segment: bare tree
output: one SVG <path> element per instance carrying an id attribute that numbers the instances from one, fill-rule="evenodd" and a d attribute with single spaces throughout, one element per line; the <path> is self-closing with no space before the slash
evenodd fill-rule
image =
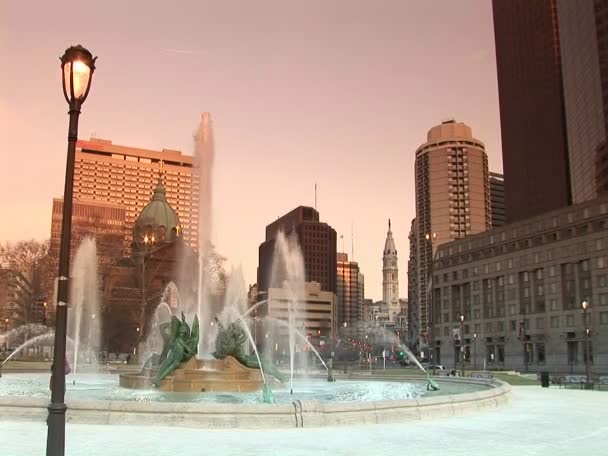
<path id="1" fill-rule="evenodd" d="M 39 300 L 43 294 L 44 281 L 47 275 L 50 266 L 49 247 L 49 240 L 43 241 L 37 241 L 31 240 L 0 244 L 0 268 L 13 270 L 21 274 L 26 279 L 29 284 L 29 289 L 21 289 L 15 299 L 19 306 L 19 311 L 15 323 L 18 324 L 28 323 L 33 321 L 33 310 L 36 305 L 40 305 Z"/>

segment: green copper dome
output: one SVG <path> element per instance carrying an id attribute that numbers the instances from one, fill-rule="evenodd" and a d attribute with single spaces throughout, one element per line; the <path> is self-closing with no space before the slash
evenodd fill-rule
<path id="1" fill-rule="evenodd" d="M 181 225 L 177 213 L 168 203 L 166 197 L 166 191 L 161 179 L 159 178 L 152 200 L 146 205 L 138 217 L 135 223 L 133 237 L 135 243 L 142 245 L 147 243 L 170 242 L 175 240 L 179 235 L 181 231 Z"/>

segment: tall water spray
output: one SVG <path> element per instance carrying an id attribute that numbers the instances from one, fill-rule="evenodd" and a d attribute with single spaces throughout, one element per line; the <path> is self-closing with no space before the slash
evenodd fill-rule
<path id="1" fill-rule="evenodd" d="M 271 279 L 270 283 L 272 288 L 282 288 L 286 290 L 288 301 L 288 333 L 290 360 L 290 388 L 293 393 L 293 383 L 296 337 L 295 331 L 298 325 L 299 315 L 299 306 L 305 301 L 305 272 L 304 261 L 302 253 L 296 237 L 294 236 L 287 237 L 281 230 L 276 237 L 271 273 Z"/>
<path id="2" fill-rule="evenodd" d="M 97 269 L 97 255 L 95 238 L 86 237 L 81 243 L 76 252 L 71 270 L 72 274 L 70 301 L 72 307 L 68 313 L 68 336 L 74 340 L 73 353 L 73 372 L 76 376 L 79 357 L 83 344 L 86 351 L 97 354 L 100 344 L 100 336 L 101 316 L 99 312 L 99 293 Z"/>
<path id="3" fill-rule="evenodd" d="M 198 182 L 198 230 L 198 266 L 197 299 L 196 313 L 198 314 L 201 333 L 208 334 L 212 317 L 209 303 L 210 291 L 210 270 L 208 266 L 209 250 L 211 237 L 212 219 L 211 205 L 212 201 L 212 172 L 214 156 L 214 145 L 211 116 L 206 112 L 201 115 L 201 121 L 194 137 L 194 158 L 195 164 L 194 177 Z M 201 337 L 199 344 L 199 354 L 208 357 L 209 353 Z"/>

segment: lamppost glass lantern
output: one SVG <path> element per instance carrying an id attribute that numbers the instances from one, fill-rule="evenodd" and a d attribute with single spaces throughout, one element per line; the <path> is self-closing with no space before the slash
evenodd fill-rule
<path id="1" fill-rule="evenodd" d="M 85 101 L 90 89 L 93 73 L 95 69 L 95 61 L 97 57 L 93 57 L 89 51 L 80 45 L 69 47 L 65 52 L 64 55 L 60 58 L 63 78 L 63 90 L 66 100 L 70 106 L 75 105 L 79 106 Z"/>

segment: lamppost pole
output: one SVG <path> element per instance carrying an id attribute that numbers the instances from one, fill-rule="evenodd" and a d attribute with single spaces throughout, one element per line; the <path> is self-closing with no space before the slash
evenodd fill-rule
<path id="1" fill-rule="evenodd" d="M 460 350 L 461 372 L 461 376 L 464 377 L 465 375 L 465 362 L 464 357 L 465 357 L 464 334 L 464 316 L 462 313 L 459 318 L 460 318 Z"/>
<path id="2" fill-rule="evenodd" d="M 96 60 L 88 50 L 79 45 L 67 49 L 65 54 L 61 57 L 64 95 L 69 105 L 69 120 L 67 158 L 64 191 L 61 239 L 59 259 L 58 282 L 53 367 L 51 381 L 51 402 L 48 407 L 47 456 L 63 456 L 65 448 L 65 416 L 67 407 L 65 403 L 65 379 L 67 320 L 67 308 L 69 292 L 69 272 L 72 206 L 76 143 L 78 134 L 78 121 L 81 107 L 87 96 L 89 91 Z"/>
<path id="3" fill-rule="evenodd" d="M 476 345 L 477 333 L 474 333 L 473 336 L 473 369 L 476 370 Z"/>
<path id="4" fill-rule="evenodd" d="M 433 345 L 433 326 L 434 322 L 433 301 L 433 252 L 432 248 L 434 242 L 437 238 L 437 234 L 433 232 L 425 234 L 425 240 L 430 243 L 431 249 L 431 259 L 429 267 L 429 283 L 427 286 L 427 293 L 426 300 L 430 305 L 427 313 L 428 317 L 427 326 L 427 338 L 429 349 L 429 361 L 432 366 L 433 375 L 436 375 L 436 363 L 434 359 L 434 354 L 435 348 Z"/>
<path id="5" fill-rule="evenodd" d="M 585 332 L 585 358 L 586 378 L 586 382 L 588 386 L 591 382 L 590 375 L 590 355 L 589 338 L 589 334 L 590 330 L 588 326 L 587 317 L 587 311 L 590 306 L 586 300 L 581 303 L 583 309 Z"/>

